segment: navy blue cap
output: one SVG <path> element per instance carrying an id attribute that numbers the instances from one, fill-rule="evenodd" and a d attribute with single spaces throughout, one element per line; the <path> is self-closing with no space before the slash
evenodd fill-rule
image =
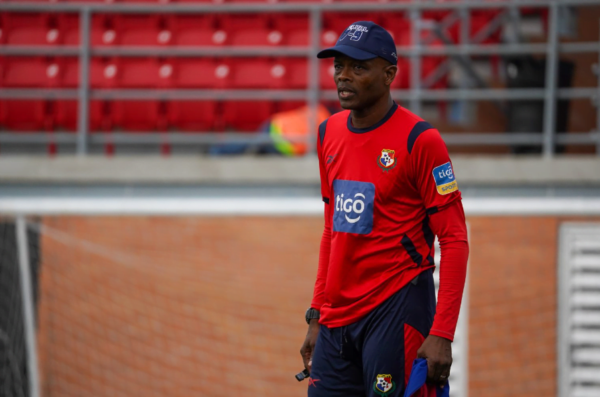
<path id="1" fill-rule="evenodd" d="M 328 58 L 337 56 L 342 54 L 354 59 L 361 60 L 368 60 L 380 57 L 395 65 L 397 64 L 396 46 L 392 37 L 385 29 L 371 21 L 358 21 L 350 25 L 342 34 L 334 47 L 328 48 L 321 51 L 317 54 L 317 58 Z"/>

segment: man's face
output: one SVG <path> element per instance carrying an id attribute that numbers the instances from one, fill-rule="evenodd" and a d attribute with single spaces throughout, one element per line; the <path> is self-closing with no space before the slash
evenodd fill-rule
<path id="1" fill-rule="evenodd" d="M 379 57 L 369 60 L 361 61 L 350 58 L 346 56 L 341 55 L 334 58 L 334 80 L 336 84 L 341 107 L 345 109 L 358 110 L 364 109 L 369 107 L 379 100 L 382 96 L 386 95 L 395 76 L 397 68 L 385 60 Z"/>

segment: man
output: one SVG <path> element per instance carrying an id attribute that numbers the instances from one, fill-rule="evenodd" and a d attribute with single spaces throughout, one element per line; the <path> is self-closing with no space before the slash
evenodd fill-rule
<path id="1" fill-rule="evenodd" d="M 325 222 L 313 299 L 305 318 L 310 325 L 301 352 L 305 366 L 310 372 L 308 396 L 315 397 L 402 396 L 415 357 L 427 358 L 428 380 L 431 385 L 442 386 L 447 382 L 452 361 L 451 348 L 464 286 L 468 253 L 467 235 L 461 198 L 446 147 L 437 130 L 414 114 L 396 104 L 391 98 L 390 88 L 397 71 L 396 47 L 389 33 L 375 23 L 362 21 L 348 26 L 334 47 L 319 52 L 318 58 L 334 57 L 334 77 L 341 106 L 346 110 L 331 116 L 319 126 L 317 147 L 320 167 L 321 188 L 325 209 Z M 434 264 L 433 242 L 436 234 L 441 245 L 440 284 L 437 309 L 432 275 Z"/>

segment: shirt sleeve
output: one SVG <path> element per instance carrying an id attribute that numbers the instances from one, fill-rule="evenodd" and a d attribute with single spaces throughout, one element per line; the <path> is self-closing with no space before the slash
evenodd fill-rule
<path id="1" fill-rule="evenodd" d="M 410 155 L 410 162 L 412 169 L 413 183 L 420 195 L 422 199 L 428 214 L 431 214 L 441 210 L 453 202 L 461 198 L 453 168 L 446 146 L 439 133 L 436 129 L 430 128 L 419 135 L 414 143 Z"/>
<path id="2" fill-rule="evenodd" d="M 321 193 L 324 204 L 324 228 L 321 240 L 319 255 L 319 261 L 317 274 L 311 307 L 319 310 L 324 303 L 324 293 L 326 282 L 331 246 L 331 225 L 330 206 L 329 204 L 331 192 L 325 167 L 323 160 L 322 151 L 321 132 L 317 140 L 317 152 L 319 163 L 321 186 Z M 325 127 L 323 124 L 320 129 Z"/>
<path id="3" fill-rule="evenodd" d="M 467 265 L 469 250 L 465 218 L 461 200 L 457 200 L 448 206 L 442 211 L 431 215 L 430 222 L 432 230 L 438 237 L 441 251 L 440 274 L 440 284 L 436 312 L 430 334 L 453 340 L 459 314 L 466 277 Z"/>
<path id="4" fill-rule="evenodd" d="M 461 196 L 450 158 L 446 146 L 437 130 L 425 123 L 429 128 L 422 131 L 413 141 L 414 145 L 410 154 L 413 174 L 413 182 L 430 217 L 430 224 L 440 243 L 441 254 L 440 271 L 440 286 L 438 294 L 438 301 L 431 334 L 453 340 L 459 313 L 466 276 L 466 269 L 469 249 L 468 245 L 465 218 L 461 200 Z"/>

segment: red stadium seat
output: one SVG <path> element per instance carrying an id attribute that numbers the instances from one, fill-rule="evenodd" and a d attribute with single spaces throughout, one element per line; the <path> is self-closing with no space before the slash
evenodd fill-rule
<path id="1" fill-rule="evenodd" d="M 128 101 L 114 101 L 112 104 L 112 112 L 114 124 L 117 129 L 122 129 L 128 131 L 136 131 L 140 132 L 153 131 L 157 130 L 157 125 L 159 110 L 159 102 L 150 100 Z"/>
<path id="2" fill-rule="evenodd" d="M 0 13 L 0 26 L 1 30 L 0 43 L 16 45 L 59 45 L 64 44 L 73 45 L 77 45 L 79 40 L 79 15 L 70 13 L 64 14 L 50 13 L 46 14 L 35 13 L 31 14 L 11 13 Z"/>
<path id="3" fill-rule="evenodd" d="M 281 43 L 271 43 L 274 44 L 278 44 L 294 46 L 305 46 L 309 45 L 310 38 L 309 25 L 309 18 L 307 14 L 278 14 L 273 16 L 273 30 L 269 33 L 272 42 L 277 36 L 277 33 L 281 33 L 282 38 Z"/>
<path id="4" fill-rule="evenodd" d="M 48 126 L 47 101 L 41 100 L 0 100 L 0 127 L 3 129 L 19 131 L 39 131 Z"/>
<path id="5" fill-rule="evenodd" d="M 114 45 L 118 43 L 117 34 L 115 28 L 115 16 L 111 14 L 97 14 L 92 16 L 91 31 L 91 41 L 93 46 Z"/>
<path id="6" fill-rule="evenodd" d="M 277 72 L 278 68 L 282 67 L 283 74 L 282 77 L 285 88 L 298 89 L 305 89 L 308 85 L 308 62 L 306 58 L 290 58 L 286 59 L 283 59 L 276 62 L 272 69 L 272 73 Z"/>
<path id="7" fill-rule="evenodd" d="M 157 87 L 158 83 L 160 66 L 158 60 L 154 58 L 132 58 L 128 59 L 119 59 L 119 69 L 117 73 L 119 86 L 126 88 L 153 88 Z"/>
<path id="8" fill-rule="evenodd" d="M 50 33 L 49 18 L 49 14 L 35 13 L 13 13 L 3 12 L 2 16 L 3 36 L 5 36 L 5 43 L 16 45 L 40 45 L 55 44 L 58 35 L 54 33 Z"/>
<path id="9" fill-rule="evenodd" d="M 230 78 L 230 68 L 229 64 L 219 62 L 209 58 L 178 58 L 172 60 L 173 66 L 174 83 L 176 87 L 183 88 L 215 88 L 220 87 L 222 88 L 227 86 Z"/>
<path id="10" fill-rule="evenodd" d="M 79 84 L 79 59 L 76 57 L 65 57 L 57 59 L 60 66 L 60 85 L 64 87 L 73 88 L 77 88 Z"/>
<path id="11" fill-rule="evenodd" d="M 273 102 L 261 101 L 232 101 L 223 103 L 223 120 L 226 130 L 231 130 L 243 132 L 252 132 L 257 131 L 261 124 L 268 120 L 270 116 L 274 113 L 275 108 Z"/>
<path id="12" fill-rule="evenodd" d="M 89 115 L 90 113 L 90 132 L 94 133 L 95 132 L 109 131 L 113 129 L 114 122 L 113 121 L 113 103 L 110 101 L 100 101 L 94 100 L 90 102 Z"/>
<path id="13" fill-rule="evenodd" d="M 60 33 L 59 38 L 62 44 L 71 45 L 79 45 L 79 32 L 80 28 L 79 23 L 79 15 L 75 14 L 62 14 L 59 18 L 59 29 Z"/>
<path id="14" fill-rule="evenodd" d="M 118 87 L 120 82 L 119 75 L 122 72 L 117 58 L 92 58 L 90 65 L 90 85 L 94 88 L 111 88 Z"/>
<path id="15" fill-rule="evenodd" d="M 91 86 L 95 88 L 108 88 L 112 87 L 135 88 L 153 88 L 170 86 L 173 74 L 173 66 L 167 62 L 160 61 L 156 58 L 93 58 L 91 64 L 91 71 L 90 76 Z"/>
<path id="16" fill-rule="evenodd" d="M 59 68 L 53 62 L 41 57 L 11 57 L 0 58 L 0 70 L 2 75 L 0 78 L 0 86 L 11 87 L 43 87 L 55 85 L 59 76 Z"/>
<path id="17" fill-rule="evenodd" d="M 167 45 L 172 44 L 172 34 L 170 26 L 171 17 L 150 14 L 146 15 L 131 15 L 125 14 L 119 15 L 101 14 L 93 16 L 92 25 L 92 41 L 93 45 L 130 45 L 134 46 L 155 45 Z"/>
<path id="18" fill-rule="evenodd" d="M 336 85 L 334 81 L 334 72 L 335 72 L 332 59 L 325 59 L 320 62 L 320 85 L 322 89 L 336 89 Z"/>
<path id="19" fill-rule="evenodd" d="M 232 69 L 232 83 L 234 88 L 277 88 L 281 86 L 282 77 L 285 72 L 285 68 L 280 64 L 276 66 L 272 59 L 258 58 L 237 58 L 230 62 Z"/>
<path id="20" fill-rule="evenodd" d="M 120 15 L 115 18 L 115 29 L 118 40 L 118 44 L 125 45 L 151 45 L 168 44 L 170 40 L 170 31 L 166 29 L 165 22 L 165 18 L 156 14 L 134 15 L 126 15 Z"/>
<path id="21" fill-rule="evenodd" d="M 269 39 L 270 30 L 268 26 L 268 18 L 263 14 L 233 14 L 229 15 L 225 15 L 221 17 L 221 25 L 227 36 L 226 44 L 245 46 L 246 45 L 257 45 L 264 46 L 272 44 L 278 44 L 280 40 L 275 43 L 271 43 Z"/>
<path id="22" fill-rule="evenodd" d="M 217 110 L 217 103 L 213 101 L 170 101 L 167 105 L 167 115 L 169 126 L 174 129 L 185 131 L 208 132 L 212 131 L 215 125 Z"/>
<path id="23" fill-rule="evenodd" d="M 382 21 L 382 25 L 392 36 L 396 45 L 399 46 L 409 46 L 411 43 L 411 23 L 404 13 L 400 12 L 390 12 L 383 16 Z"/>
<path id="24" fill-rule="evenodd" d="M 202 46 L 223 45 L 226 39 L 226 34 L 221 30 L 217 29 L 215 16 L 211 14 L 201 15 L 182 15 L 178 14 L 170 17 L 168 24 L 172 32 L 172 43 L 176 45 L 195 46 Z"/>
<path id="25" fill-rule="evenodd" d="M 78 125 L 78 104 L 76 100 L 62 100 L 60 101 L 56 101 L 55 106 L 55 120 L 57 129 L 69 132 L 73 132 L 77 131 Z"/>

